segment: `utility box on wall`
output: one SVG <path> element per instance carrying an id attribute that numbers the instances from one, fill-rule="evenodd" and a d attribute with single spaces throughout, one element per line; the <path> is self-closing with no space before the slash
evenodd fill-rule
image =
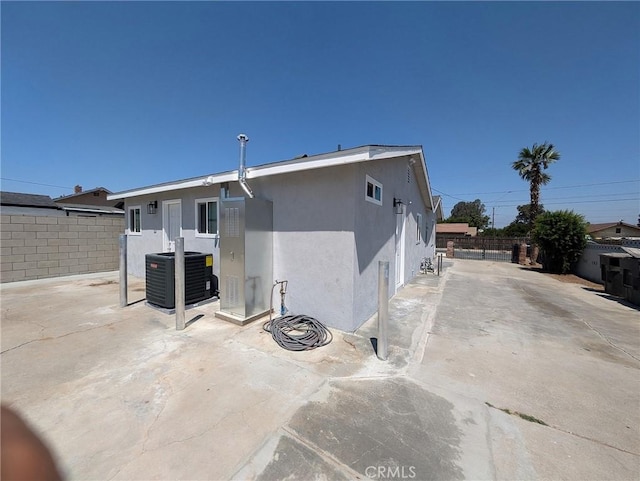
<path id="1" fill-rule="evenodd" d="M 220 222 L 219 226 L 220 238 L 220 310 L 215 316 L 243 325 L 267 314 L 270 307 L 270 296 L 273 279 L 273 209 L 271 201 L 254 198 L 228 198 L 220 200 Z"/>
<path id="2" fill-rule="evenodd" d="M 609 253 L 600 255 L 601 274 L 606 293 L 621 297 L 636 305 L 640 305 L 640 258 L 634 256 L 626 253 Z"/>

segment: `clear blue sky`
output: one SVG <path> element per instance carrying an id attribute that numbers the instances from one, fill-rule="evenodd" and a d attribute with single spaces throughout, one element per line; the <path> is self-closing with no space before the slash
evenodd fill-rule
<path id="1" fill-rule="evenodd" d="M 594 223 L 620 220 L 635 224 L 640 212 L 640 2 L 359 3 L 77 2 L 1 2 L 2 190 L 46 194 L 55 197 L 71 193 L 75 183 L 88 189 L 100 186 L 116 191 L 237 168 L 239 132 L 249 134 L 247 166 L 329 151 L 367 144 L 422 144 L 433 188 L 443 195 L 446 216 L 457 201 L 481 199 L 499 227 L 515 218 L 515 205 L 528 203 L 528 185 L 509 167 L 522 147 L 546 141 L 554 143 L 563 157 L 547 171 L 553 180 L 541 193 L 546 209 L 573 209 Z"/>

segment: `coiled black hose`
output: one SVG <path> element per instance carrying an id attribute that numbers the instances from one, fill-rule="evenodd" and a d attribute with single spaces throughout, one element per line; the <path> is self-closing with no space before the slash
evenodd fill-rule
<path id="1" fill-rule="evenodd" d="M 263 329 L 271 334 L 276 343 L 286 350 L 295 351 L 301 351 L 310 350 L 327 345 L 332 341 L 332 334 L 321 322 L 311 317 L 303 315 L 289 315 L 270 320 L 263 325 Z"/>

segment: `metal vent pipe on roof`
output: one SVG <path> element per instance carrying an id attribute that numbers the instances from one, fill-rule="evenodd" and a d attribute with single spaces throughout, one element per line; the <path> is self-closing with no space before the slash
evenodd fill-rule
<path id="1" fill-rule="evenodd" d="M 238 173 L 238 181 L 245 192 L 250 198 L 254 198 L 254 195 L 251 189 L 246 182 L 246 144 L 249 140 L 248 136 L 244 134 L 239 134 L 237 138 L 240 143 L 240 161 Z"/>

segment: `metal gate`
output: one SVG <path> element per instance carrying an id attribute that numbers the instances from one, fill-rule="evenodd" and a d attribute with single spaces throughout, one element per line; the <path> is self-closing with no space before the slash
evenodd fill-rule
<path id="1" fill-rule="evenodd" d="M 529 240 L 525 238 L 478 237 L 465 236 L 447 237 L 443 236 L 437 239 L 437 248 L 446 248 L 449 241 L 453 241 L 454 247 L 454 258 L 480 260 L 507 262 L 517 262 L 517 252 L 516 247 L 523 243 L 529 244 Z"/>

